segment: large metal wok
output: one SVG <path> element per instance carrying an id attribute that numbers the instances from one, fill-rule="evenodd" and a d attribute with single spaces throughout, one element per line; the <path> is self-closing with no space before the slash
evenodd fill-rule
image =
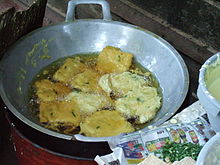
<path id="1" fill-rule="evenodd" d="M 108 3 L 103 0 L 74 0 L 69 2 L 67 14 L 65 22 L 55 25 L 38 29 L 30 33 L 21 39 L 8 50 L 1 61 L 0 72 L 0 90 L 2 99 L 13 114 L 28 125 L 42 132 L 59 138 L 68 139 L 72 139 L 72 136 L 66 135 L 49 130 L 41 126 L 38 120 L 27 107 L 27 97 L 29 84 L 37 73 L 41 69 L 59 58 L 81 53 L 92 53 L 101 51 L 107 45 L 118 47 L 124 51 L 129 52 L 134 54 L 136 60 L 145 67 L 154 73 L 159 82 L 162 89 L 163 97 L 163 102 L 162 107 L 154 119 L 148 125 L 158 126 L 171 117 L 176 112 L 183 102 L 186 96 L 189 82 L 187 69 L 185 64 L 178 52 L 168 43 L 164 40 L 151 32 L 129 24 L 113 21 L 112 22 Z M 98 4 L 102 6 L 103 16 L 103 20 L 75 20 L 74 11 L 77 4 Z M 88 138 L 85 140 L 106 140 L 106 138 Z M 77 139 L 84 140 L 85 137 L 77 135 Z"/>

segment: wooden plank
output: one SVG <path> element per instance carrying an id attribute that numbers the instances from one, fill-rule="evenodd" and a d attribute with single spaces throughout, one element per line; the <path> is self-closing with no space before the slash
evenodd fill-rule
<path id="1" fill-rule="evenodd" d="M 0 57 L 2 56 L 9 46 L 22 36 L 35 29 L 42 26 L 47 0 L 36 0 L 27 10 L 23 10 L 15 11 L 17 10 L 13 7 L 4 12 L 0 15 Z"/>
<path id="2" fill-rule="evenodd" d="M 206 43 L 210 47 L 212 47 L 216 49 L 220 49 L 220 44 L 219 40 L 220 36 L 220 26 L 218 23 L 220 19 L 220 3 L 216 1 L 212 0 L 186 0 L 182 1 L 178 0 L 149 0 L 145 1 L 139 0 L 127 0 L 137 6 L 163 19 L 172 26 L 183 31 L 188 34 L 190 34 L 194 37 Z"/>
<path id="3" fill-rule="evenodd" d="M 14 8 L 17 10 L 24 10 L 24 7 L 19 5 L 16 3 L 12 1 L 6 0 L 0 0 L 0 15 L 7 11 L 9 9 L 13 7 Z"/>
<path id="4" fill-rule="evenodd" d="M 126 0 L 108 0 L 111 6 L 111 11 L 124 19 L 129 22 L 151 31 L 155 33 L 165 39 L 173 45 L 174 47 L 188 56 L 193 59 L 200 63 L 202 63 L 208 58 L 212 55 L 218 51 L 210 47 L 205 43 L 182 31 L 169 25 L 166 21 L 144 10 L 130 2 Z"/>
<path id="5" fill-rule="evenodd" d="M 68 1 L 61 1 L 53 0 L 49 0 L 47 5 L 46 14 L 46 19 L 47 19 L 51 20 L 51 23 L 56 23 L 58 22 L 57 19 L 60 20 L 65 20 L 67 5 Z M 76 18 L 79 19 L 89 19 L 87 18 L 96 19 L 102 19 L 102 10 L 99 5 L 78 5 L 76 8 Z M 116 21 L 127 22 L 122 18 L 113 13 L 112 14 L 112 18 Z M 52 21 L 52 15 L 58 15 L 56 16 L 61 18 L 54 18 Z M 50 13 L 50 14 L 47 13 L 47 9 Z M 23 0 L 19 0 L 24 2 L 26 2 Z"/>
<path id="6" fill-rule="evenodd" d="M 45 16 L 43 22 L 43 26 L 47 26 L 48 25 L 60 23 L 66 20 L 65 19 L 65 18 L 67 6 L 68 1 L 64 1 L 48 0 L 47 5 L 46 3 Z M 24 6 L 29 7 L 33 4 L 35 0 L 17 0 L 15 1 L 21 5 L 19 6 Z"/>
<path id="7" fill-rule="evenodd" d="M 201 68 L 201 64 L 193 60 L 188 56 L 181 54 L 181 55 L 185 62 L 187 66 L 189 74 L 189 79 L 190 83 L 189 84 L 189 88 L 188 95 L 186 99 L 186 103 L 184 105 L 185 107 L 184 108 L 198 100 L 197 95 L 198 82 L 199 76 L 199 69 Z"/>

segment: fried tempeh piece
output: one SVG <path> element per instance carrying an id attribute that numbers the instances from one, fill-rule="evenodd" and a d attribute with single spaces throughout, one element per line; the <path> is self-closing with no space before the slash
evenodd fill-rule
<path id="1" fill-rule="evenodd" d="M 50 129 L 62 131 L 66 133 L 68 133 L 75 129 L 78 125 L 79 126 L 81 119 L 81 117 L 79 109 L 77 105 L 74 101 L 51 101 L 49 102 L 40 102 L 40 112 L 39 116 L 41 124 L 42 123 L 46 123 L 47 127 L 51 128 Z"/>
<path id="2" fill-rule="evenodd" d="M 80 73 L 73 77 L 73 78 L 70 83 L 71 87 L 80 89 L 81 91 L 86 92 L 90 92 L 101 93 L 104 91 L 99 87 L 98 82 L 101 75 L 97 72 L 91 69 L 86 69 L 84 72 Z"/>
<path id="3" fill-rule="evenodd" d="M 126 133 L 135 131 L 134 130 L 134 129 L 131 124 L 132 123 L 127 122 L 125 118 L 117 111 L 113 110 L 112 111 L 106 110 L 101 110 L 103 111 L 98 111 L 89 116 L 80 124 L 81 132 L 87 136 L 94 137 L 98 137 L 115 136 L 121 133 Z"/>
<path id="4" fill-rule="evenodd" d="M 58 100 L 63 98 L 72 91 L 71 90 L 71 89 L 67 87 L 61 83 L 57 82 L 58 83 L 54 83 L 46 79 L 42 79 L 44 80 L 40 80 L 35 83 L 36 91 L 37 89 L 36 93 L 40 101 L 51 101 Z"/>
<path id="5" fill-rule="evenodd" d="M 116 109 L 123 114 L 128 118 L 133 118 L 137 119 L 134 121 L 138 124 L 147 122 L 154 118 L 161 105 L 161 97 L 158 95 L 157 90 L 156 88 L 152 87 L 145 87 L 137 89 L 135 91 L 131 91 L 126 94 L 128 95 L 126 95 L 121 98 L 117 99 L 115 103 L 116 105 Z"/>
<path id="6" fill-rule="evenodd" d="M 99 55 L 97 61 L 97 68 L 100 72 L 109 73 L 120 73 L 128 70 L 130 67 L 132 63 L 132 60 L 133 56 L 131 53 L 123 52 L 118 48 L 112 47 L 113 46 L 108 46 L 104 48 Z"/>
<path id="7" fill-rule="evenodd" d="M 118 95 L 126 95 L 126 93 L 130 91 L 134 91 L 139 88 L 146 86 L 148 86 L 148 81 L 147 81 L 145 76 L 139 75 L 134 73 L 126 72 L 122 72 L 124 73 L 114 74 L 106 74 L 102 76 L 99 80 L 99 84 L 102 89 L 110 95 L 111 92 L 113 92 Z"/>
<path id="8" fill-rule="evenodd" d="M 80 58 L 78 57 L 74 57 L 76 58 L 67 58 L 64 63 L 55 73 L 53 77 L 56 80 L 64 83 L 69 84 L 69 83 L 75 75 L 84 71 L 85 71 L 86 67 L 86 65 L 80 62 Z"/>
<path id="9" fill-rule="evenodd" d="M 66 96 L 65 100 L 73 100 L 78 106 L 82 115 L 85 116 L 85 115 L 89 115 L 94 112 L 101 109 L 112 107 L 113 102 L 112 102 L 111 98 L 105 95 L 100 94 L 90 93 L 80 92 L 74 91 L 72 92 Z"/>

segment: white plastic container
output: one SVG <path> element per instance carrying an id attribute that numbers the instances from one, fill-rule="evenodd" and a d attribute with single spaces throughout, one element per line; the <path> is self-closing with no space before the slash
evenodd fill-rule
<path id="1" fill-rule="evenodd" d="M 218 133 L 210 139 L 204 146 L 200 152 L 197 160 L 196 165 L 220 165 L 220 134 Z"/>
<path id="2" fill-rule="evenodd" d="M 216 82 L 216 80 L 219 80 L 220 76 L 220 52 L 218 53 L 217 53 L 208 59 L 202 66 L 200 70 L 199 77 L 199 84 L 197 92 L 198 97 L 201 104 L 202 104 L 206 111 L 208 115 L 209 120 L 212 127 L 216 132 L 220 132 L 220 102 L 218 97 L 215 97 L 213 96 L 214 94 L 210 93 L 210 91 L 208 91 L 209 86 L 213 85 L 212 84 L 210 85 L 208 84 Z M 214 89 L 215 94 L 219 92 L 220 90 L 220 83 L 215 83 L 215 91 Z M 210 76 L 206 74 L 210 74 L 212 76 Z"/>

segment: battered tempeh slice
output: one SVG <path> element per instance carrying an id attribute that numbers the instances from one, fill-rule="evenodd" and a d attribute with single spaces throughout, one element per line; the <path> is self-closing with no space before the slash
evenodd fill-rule
<path id="1" fill-rule="evenodd" d="M 81 91 L 85 92 L 89 92 L 102 93 L 103 91 L 98 84 L 98 82 L 101 76 L 99 73 L 94 70 L 90 69 L 86 69 L 84 72 L 80 73 L 73 77 L 73 78 L 70 82 L 71 87 L 80 89 Z"/>
<path id="2" fill-rule="evenodd" d="M 64 63 L 55 73 L 53 77 L 56 80 L 64 83 L 69 84 L 69 83 L 75 75 L 84 71 L 85 71 L 86 67 L 86 65 L 80 62 L 80 57 L 77 57 L 73 58 L 67 58 Z"/>
<path id="3" fill-rule="evenodd" d="M 99 55 L 97 61 L 97 68 L 100 72 L 107 73 L 119 73 L 127 71 L 130 67 L 132 63 L 133 56 L 131 53 L 123 52 L 118 48 L 113 47 L 109 46 L 108 46 L 104 48 Z"/>
<path id="4" fill-rule="evenodd" d="M 126 72 L 122 72 L 124 73 L 114 74 L 106 74 L 101 77 L 99 81 L 99 84 L 102 89 L 109 94 L 113 92 L 116 95 L 120 96 L 121 95 L 125 95 L 130 91 L 134 91 L 145 86 L 148 86 L 149 82 L 148 81 L 148 77 L 146 76 L 139 75 L 134 73 Z"/>
<path id="5" fill-rule="evenodd" d="M 137 119 L 134 121 L 139 124 L 142 123 L 149 121 L 155 117 L 156 113 L 159 109 L 161 105 L 161 98 L 159 95 L 158 96 L 157 89 L 153 87 L 144 87 L 142 88 L 136 89 L 135 91 L 131 91 L 126 94 L 128 95 L 122 96 L 124 97 L 118 99 L 115 101 L 116 109 L 117 110 L 123 114 L 128 118 L 133 118 Z"/>
<path id="6" fill-rule="evenodd" d="M 52 101 L 62 99 L 68 94 L 71 92 L 71 89 L 67 87 L 61 83 L 57 82 L 58 83 L 54 83 L 46 79 L 42 79 L 44 80 L 40 80 L 35 83 L 36 91 L 37 96 L 40 101 Z"/>
<path id="7" fill-rule="evenodd" d="M 113 110 L 112 111 L 106 110 L 101 110 L 103 111 L 98 111 L 89 116 L 80 124 L 81 132 L 87 136 L 94 137 L 98 137 L 115 136 L 121 133 L 127 133 L 132 132 L 135 130 L 134 129 L 131 124 L 132 123 L 127 122 L 125 118 L 117 111 Z"/>
<path id="8" fill-rule="evenodd" d="M 80 112 L 78 107 L 75 103 L 74 101 L 51 101 L 49 102 L 40 102 L 40 115 L 39 113 L 40 122 L 46 124 L 47 127 L 54 130 L 58 130 L 63 132 L 65 133 L 69 133 L 75 129 L 80 124 L 81 118 Z"/>
<path id="9" fill-rule="evenodd" d="M 101 109 L 104 109 L 112 107 L 113 102 L 112 102 L 111 98 L 105 95 L 100 94 L 96 93 L 89 93 L 73 91 L 64 99 L 67 100 L 72 100 L 76 103 L 80 110 L 81 114 L 85 116 L 85 115 L 89 115 L 94 112 Z"/>

